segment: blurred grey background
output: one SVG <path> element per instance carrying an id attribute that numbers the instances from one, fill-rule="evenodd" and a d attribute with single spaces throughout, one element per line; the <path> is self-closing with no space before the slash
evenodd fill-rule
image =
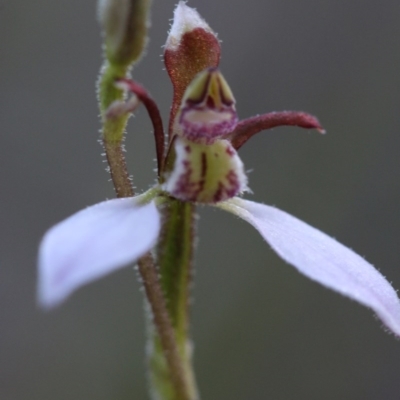
<path id="1" fill-rule="evenodd" d="M 114 197 L 98 142 L 99 122 L 94 87 L 101 63 L 101 39 L 96 18 L 96 1 L 69 0 L 0 0 L 0 112 L 1 130 L 0 167 L 0 400 L 147 399 L 144 363 L 144 325 L 142 297 L 132 266 L 76 292 L 61 308 L 47 314 L 36 307 L 35 298 L 37 245 L 46 228 L 85 206 Z M 295 128 L 281 128 L 259 134 L 240 151 L 250 174 L 251 198 L 278 206 L 333 236 L 366 257 L 400 289 L 400 157 L 400 3 L 396 0 L 245 0 L 190 0 L 223 40 L 222 69 L 236 96 L 241 118 L 268 111 L 290 109 L 307 111 L 317 115 L 329 133 L 325 136 Z M 193 310 L 193 335 L 195 342 L 195 363 L 203 399 L 256 400 L 324 399 L 329 400 L 400 400 L 400 342 L 383 330 L 368 310 L 304 278 L 277 257 L 250 226 L 222 212 L 201 209 Z M 148 53 L 134 71 L 134 78 L 147 86 L 167 119 L 172 89 L 160 58 L 175 1 L 154 0 Z M 130 122 L 127 143 L 129 168 L 140 191 L 155 182 L 152 128 L 142 108 Z"/>

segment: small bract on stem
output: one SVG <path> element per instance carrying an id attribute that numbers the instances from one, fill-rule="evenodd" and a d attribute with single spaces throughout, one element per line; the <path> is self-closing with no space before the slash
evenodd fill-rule
<path id="1" fill-rule="evenodd" d="M 53 307 L 59 304 L 78 288 L 128 264 L 136 262 L 150 310 L 148 335 L 150 391 L 154 400 L 196 400 L 200 399 L 192 363 L 189 302 L 192 276 L 197 204 L 206 204 L 230 212 L 252 225 L 279 256 L 307 277 L 373 310 L 388 329 L 400 337 L 400 301 L 390 283 L 370 264 L 354 252 L 327 235 L 277 208 L 247 200 L 241 197 L 248 189 L 248 181 L 244 167 L 237 151 L 256 133 L 278 126 L 293 126 L 325 132 L 317 118 L 304 112 L 288 111 L 267 113 L 239 121 L 232 91 L 219 70 L 220 44 L 216 35 L 196 11 L 180 1 L 175 10 L 173 23 L 165 46 L 164 59 L 174 90 L 167 135 L 164 131 L 163 124 L 157 105 L 143 86 L 130 79 L 128 71 L 141 54 L 146 40 L 148 0 L 100 0 L 99 10 L 106 36 L 106 62 L 99 81 L 99 99 L 103 125 L 102 138 L 117 198 L 82 210 L 51 228 L 44 237 L 39 250 L 39 300 L 44 307 Z M 145 193 L 135 197 L 122 149 L 125 127 L 130 115 L 140 104 L 144 105 L 153 124 L 157 162 L 157 184 Z M 132 97 L 126 101 L 129 91 Z"/>

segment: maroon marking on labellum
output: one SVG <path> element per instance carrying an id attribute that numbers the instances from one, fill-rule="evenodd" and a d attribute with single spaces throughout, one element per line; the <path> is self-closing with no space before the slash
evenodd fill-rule
<path id="1" fill-rule="evenodd" d="M 204 152 L 202 152 L 201 157 L 201 177 L 204 179 L 207 171 L 207 160 L 206 153 Z"/>
<path id="2" fill-rule="evenodd" d="M 223 185 L 220 181 L 218 184 L 218 187 L 213 197 L 213 199 L 216 203 L 217 202 L 221 201 L 222 197 L 223 187 Z"/>
<path id="3" fill-rule="evenodd" d="M 230 198 L 235 196 L 240 190 L 240 186 L 237 174 L 232 170 L 226 175 L 226 178 L 231 186 L 229 190 L 227 187 L 226 192 L 229 197 Z"/>
<path id="4" fill-rule="evenodd" d="M 226 200 L 233 197 L 238 194 L 240 190 L 240 186 L 237 174 L 232 170 L 230 170 L 225 177 L 229 185 L 225 185 L 221 182 L 222 181 L 218 182 L 218 187 L 214 194 L 213 199 L 215 203 L 221 201 Z"/>
<path id="5" fill-rule="evenodd" d="M 190 201 L 198 201 L 199 194 L 203 191 L 205 184 L 205 179 L 202 179 L 196 182 L 192 180 L 193 169 L 190 166 L 190 162 L 187 160 L 183 160 L 182 163 L 185 168 L 185 172 L 180 176 L 176 184 L 172 194 L 178 198 L 183 200 Z"/>
<path id="6" fill-rule="evenodd" d="M 173 194 L 179 198 L 187 198 L 183 196 L 185 195 L 184 194 L 189 192 L 189 188 L 191 183 L 190 181 L 190 177 L 192 173 L 192 169 L 191 168 L 187 168 L 185 172 L 179 178 L 176 184 L 176 186 L 173 192 Z"/>
<path id="7" fill-rule="evenodd" d="M 220 79 L 218 76 L 219 84 L 219 93 L 223 104 L 228 107 L 232 107 L 234 104 L 235 103 L 234 100 L 226 98 L 222 89 L 222 84 Z"/>
<path id="8" fill-rule="evenodd" d="M 192 150 L 190 146 L 188 145 L 186 145 L 185 148 L 186 153 L 191 153 Z"/>
<path id="9" fill-rule="evenodd" d="M 231 157 L 232 157 L 236 154 L 235 153 L 234 149 L 229 146 L 230 147 L 226 147 L 226 153 Z"/>
<path id="10" fill-rule="evenodd" d="M 207 96 L 206 105 L 207 108 L 214 109 L 216 108 L 214 100 L 211 96 Z"/>
<path id="11" fill-rule="evenodd" d="M 188 139 L 197 143 L 211 144 L 217 139 L 228 134 L 234 130 L 237 124 L 238 120 L 236 113 L 232 110 L 225 110 L 225 112 L 231 112 L 231 119 L 223 121 L 209 124 L 205 123 L 195 123 L 185 120 L 185 115 L 187 111 L 192 111 L 193 108 L 186 107 L 182 110 L 179 122 L 183 130 L 184 136 Z"/>
<path id="12" fill-rule="evenodd" d="M 232 185 L 237 185 L 238 181 L 238 178 L 236 173 L 232 170 L 231 170 L 227 173 L 226 177 L 227 181 Z"/>
<path id="13" fill-rule="evenodd" d="M 190 98 L 186 99 L 186 103 L 188 107 L 195 107 L 195 108 L 204 101 L 206 94 L 208 91 L 211 78 L 211 74 L 210 73 L 207 77 L 207 79 L 204 85 L 204 87 L 198 98 Z"/>

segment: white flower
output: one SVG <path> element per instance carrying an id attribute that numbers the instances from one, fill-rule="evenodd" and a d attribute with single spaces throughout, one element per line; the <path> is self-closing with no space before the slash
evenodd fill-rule
<path id="1" fill-rule="evenodd" d="M 175 96 L 171 114 L 169 150 L 163 159 L 162 145 L 157 148 L 161 183 L 143 195 L 132 198 L 110 200 L 80 211 L 52 228 L 47 232 L 40 246 L 39 257 L 39 300 L 44 307 L 54 307 L 80 287 L 137 260 L 156 245 L 160 232 L 160 215 L 156 205 L 161 201 L 168 201 L 168 195 L 185 201 L 206 203 L 230 212 L 251 224 L 278 255 L 304 275 L 317 282 L 372 309 L 386 326 L 396 335 L 400 337 L 400 303 L 396 292 L 382 274 L 363 258 L 331 237 L 277 208 L 236 197 L 248 187 L 242 163 L 236 151 L 253 135 L 261 130 L 280 125 L 294 125 L 323 131 L 317 120 L 308 114 L 296 112 L 272 113 L 237 122 L 233 96 L 221 74 L 216 69 L 210 69 L 197 76 L 182 95 Z M 190 75 L 184 64 L 185 49 L 180 48 L 180 42 L 190 42 L 186 36 L 194 32 L 203 40 L 211 40 L 215 50 L 216 42 L 212 32 L 194 10 L 185 10 L 186 5 L 180 2 L 177 14 L 183 27 L 173 26 L 173 50 L 167 48 L 169 63 L 167 67 L 177 93 L 182 90 L 182 83 L 176 80 L 183 75 L 172 69 L 181 67 Z M 136 93 L 139 99 L 149 105 L 154 124 L 155 105 L 149 102 L 144 89 L 123 79 L 122 85 Z M 176 62 L 175 57 L 179 57 L 180 63 Z M 163 143 L 159 136 L 157 143 Z"/>

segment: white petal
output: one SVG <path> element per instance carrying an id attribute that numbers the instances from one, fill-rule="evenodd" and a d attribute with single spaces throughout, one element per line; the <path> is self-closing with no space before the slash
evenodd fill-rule
<path id="1" fill-rule="evenodd" d="M 237 198 L 218 204 L 218 206 L 239 216 L 254 226 L 277 253 L 286 261 L 291 264 L 301 273 L 327 287 L 353 299 L 375 311 L 384 324 L 398 336 L 400 336 L 400 303 L 396 292 L 387 280 L 369 263 L 350 249 L 339 243 L 334 239 L 285 212 L 273 207 Z"/>
<path id="2" fill-rule="evenodd" d="M 60 303 L 72 292 L 81 286 L 105 275 L 136 260 L 154 246 L 157 240 L 160 228 L 160 218 L 154 202 L 141 206 L 135 198 L 126 198 L 106 201 L 83 210 L 75 214 L 51 228 L 43 238 L 39 251 L 39 279 L 38 294 L 40 304 L 46 307 L 53 307 Z"/>

